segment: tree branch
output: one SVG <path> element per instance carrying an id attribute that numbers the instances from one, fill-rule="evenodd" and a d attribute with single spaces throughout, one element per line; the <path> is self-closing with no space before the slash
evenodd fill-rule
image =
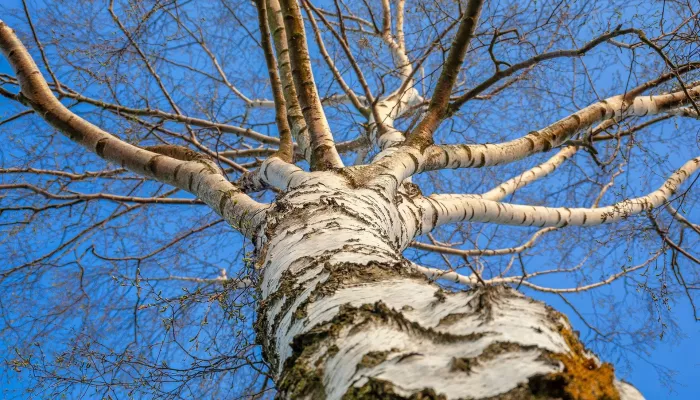
<path id="1" fill-rule="evenodd" d="M 620 119 L 629 116 L 640 116 L 653 115 L 673 109 L 688 103 L 694 98 L 700 97 L 700 86 L 687 90 L 692 98 L 687 97 L 685 93 L 681 91 L 653 96 L 645 96 L 626 100 L 624 95 L 615 96 L 593 104 L 541 130 L 531 132 L 524 136 L 514 140 L 497 144 L 461 145 L 435 145 L 428 148 L 426 152 L 427 161 L 422 165 L 422 171 L 427 171 L 445 168 L 463 168 L 492 166 L 510 163 L 540 152 L 548 151 L 552 148 L 558 147 L 580 130 L 585 129 L 597 122 L 612 118 Z"/>
<path id="2" fill-rule="evenodd" d="M 0 20 L 0 48 L 19 78 L 21 92 L 17 95 L 23 103 L 31 107 L 46 121 L 72 140 L 104 159 L 119 164 L 136 173 L 153 178 L 187 191 L 196 195 L 226 219 L 232 225 L 248 236 L 253 235 L 264 214 L 265 206 L 254 201 L 229 182 L 211 162 L 188 155 L 187 152 L 176 150 L 170 147 L 152 149 L 158 151 L 162 151 L 170 156 L 143 149 L 127 143 L 108 133 L 73 113 L 62 104 L 53 94 L 30 55 L 9 26 Z M 173 157 L 186 158 L 181 160 Z"/>
<path id="3" fill-rule="evenodd" d="M 607 207 L 597 208 L 557 208 L 512 204 L 486 200 L 474 195 L 436 195 L 414 199 L 422 214 L 422 225 L 420 234 L 426 233 L 441 225 L 463 221 L 484 222 L 507 225 L 524 226 L 554 227 L 575 226 L 591 226 L 621 221 L 631 216 L 662 206 L 687 178 L 700 167 L 700 156 L 688 161 L 680 168 L 657 190 L 645 196 L 626 200 Z"/>
<path id="4" fill-rule="evenodd" d="M 446 60 L 431 99 L 427 113 L 415 129 L 408 135 L 406 144 L 423 150 L 433 143 L 433 134 L 447 114 L 449 101 L 455 83 L 477 26 L 483 3 L 483 0 L 470 0 L 468 4 Z"/>
<path id="5" fill-rule="evenodd" d="M 478 85 L 453 100 L 449 107 L 449 113 L 451 114 L 457 111 L 466 102 L 474 98 L 499 81 L 504 78 L 510 76 L 519 71 L 533 66 L 543 61 L 565 57 L 579 57 L 583 55 L 600 44 L 604 43 L 614 37 L 627 34 L 634 32 L 634 28 L 633 29 L 617 30 L 602 35 L 590 41 L 584 45 L 576 49 L 562 50 L 553 51 L 537 55 L 527 60 L 515 64 L 505 69 L 496 71 L 496 73 Z"/>
<path id="6" fill-rule="evenodd" d="M 262 48 L 264 53 L 273 94 L 275 109 L 275 116 L 280 138 L 280 146 L 277 152 L 272 156 L 276 156 L 284 161 L 289 163 L 293 162 L 293 146 L 291 130 L 289 125 L 287 113 L 287 108 L 277 64 L 270 39 L 270 35 L 267 12 L 266 0 L 257 0 L 255 1 L 258 12 Z"/>
<path id="7" fill-rule="evenodd" d="M 302 112 L 294 82 L 289 52 L 289 45 L 284 25 L 284 21 L 280 4 L 278 0 L 266 0 L 268 23 L 269 29 L 273 39 L 278 62 L 278 68 L 287 110 L 287 114 L 290 124 L 292 135 L 296 141 L 303 158 L 310 163 L 312 154 L 311 141 L 307 125 Z"/>
<path id="8" fill-rule="evenodd" d="M 337 152 L 331 131 L 320 101 L 313 75 L 310 58 L 307 46 L 302 17 L 297 0 L 281 0 L 280 4 L 284 15 L 284 24 L 287 35 L 289 53 L 292 69 L 292 74 L 304 117 L 308 126 L 311 140 L 311 166 L 313 170 L 326 170 L 332 168 L 341 168 L 343 164 Z"/>
<path id="9" fill-rule="evenodd" d="M 700 235 L 700 225 L 695 224 L 688 220 L 681 214 L 668 202 L 665 206 L 667 210 L 674 218 Z"/>
<path id="10" fill-rule="evenodd" d="M 349 61 L 365 91 L 366 101 L 371 104 L 374 101 L 368 85 L 357 63 L 348 46 L 332 27 L 323 14 L 317 9 L 307 0 L 302 0 L 302 5 L 305 9 L 315 35 L 319 50 L 334 76 L 343 90 L 346 94 L 351 102 L 359 112 L 366 115 L 368 112 L 367 108 L 362 104 L 357 96 L 354 92 L 344 80 L 327 51 L 321 35 L 321 33 L 313 16 L 311 10 L 318 15 L 324 24 L 332 33 L 337 39 L 347 56 Z"/>

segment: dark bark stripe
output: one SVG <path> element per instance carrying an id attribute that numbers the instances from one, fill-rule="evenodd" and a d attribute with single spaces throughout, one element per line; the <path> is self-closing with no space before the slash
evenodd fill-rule
<path id="1" fill-rule="evenodd" d="M 108 138 L 103 138 L 99 140 L 98 141 L 95 146 L 95 152 L 99 157 L 104 158 L 104 151 L 106 144 L 106 142 L 110 139 Z"/>

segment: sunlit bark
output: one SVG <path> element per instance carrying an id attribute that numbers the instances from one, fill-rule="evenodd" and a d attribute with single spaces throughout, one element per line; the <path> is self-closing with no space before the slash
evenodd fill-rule
<path id="1" fill-rule="evenodd" d="M 601 363 L 582 347 L 566 318 L 550 308 L 503 287 L 485 287 L 461 293 L 447 293 L 423 276 L 424 270 L 402 257 L 401 252 L 414 232 L 406 231 L 407 226 L 418 226 L 419 220 L 407 225 L 396 204 L 386 199 L 380 191 L 352 188 L 334 173 L 299 173 L 294 184 L 269 215 L 259 266 L 265 271 L 262 284 L 263 305 L 257 331 L 267 359 L 272 363 L 282 397 L 339 399 L 344 396 L 370 398 L 423 396 L 427 398 L 492 398 L 560 397 L 584 387 L 597 397 L 637 399 L 642 397 L 628 385 L 616 381 L 610 365 Z M 577 376 L 578 369 L 588 371 Z"/>

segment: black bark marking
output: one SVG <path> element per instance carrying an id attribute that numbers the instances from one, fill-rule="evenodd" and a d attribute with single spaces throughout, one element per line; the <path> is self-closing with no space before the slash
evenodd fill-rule
<path id="1" fill-rule="evenodd" d="M 478 167 L 483 167 L 486 163 L 485 156 L 485 152 L 481 152 L 480 157 L 480 161 L 479 165 L 476 166 Z"/>
<path id="2" fill-rule="evenodd" d="M 264 168 L 263 175 L 266 181 L 270 181 L 269 180 L 268 172 L 269 166 L 266 166 L 266 168 Z"/>
<path id="3" fill-rule="evenodd" d="M 529 135 L 524 138 L 528 143 L 528 150 L 529 152 L 534 150 L 535 148 L 535 142 L 531 137 L 530 139 Z"/>
<path id="4" fill-rule="evenodd" d="M 165 156 L 160 155 L 156 155 L 152 157 L 151 157 L 146 164 L 145 168 L 146 172 L 148 172 L 153 175 L 156 175 L 156 167 L 157 161 L 159 158 L 163 158 Z"/>
<path id="5" fill-rule="evenodd" d="M 432 222 L 432 226 L 433 228 L 437 225 L 438 217 L 438 211 L 434 204 L 433 205 L 433 201 L 427 198 L 428 202 L 433 210 Z"/>
<path id="6" fill-rule="evenodd" d="M 223 192 L 219 204 L 219 211 L 223 218 L 224 214 L 224 210 L 226 203 L 229 199 L 228 194 L 227 192 Z"/>
<path id="7" fill-rule="evenodd" d="M 184 163 L 179 163 L 175 168 L 173 172 L 173 178 L 176 182 L 177 181 L 177 177 Z"/>
<path id="8" fill-rule="evenodd" d="M 99 157 L 104 158 L 104 150 L 106 146 L 106 142 L 110 139 L 108 138 L 103 138 L 97 141 L 95 148 L 95 152 Z"/>
<path id="9" fill-rule="evenodd" d="M 550 140 L 548 139 L 544 139 L 543 142 L 543 152 L 547 152 L 548 151 L 552 148 L 552 144 Z"/>
<path id="10" fill-rule="evenodd" d="M 607 102 L 607 100 L 602 100 L 600 103 L 602 107 L 601 110 L 601 118 L 604 119 L 606 118 L 609 106 Z"/>
<path id="11" fill-rule="evenodd" d="M 408 152 L 408 156 L 411 158 L 414 163 L 414 167 L 413 170 L 414 172 L 417 171 L 420 165 L 418 158 L 414 155 L 412 153 Z"/>
<path id="12" fill-rule="evenodd" d="M 581 117 L 577 114 L 573 114 L 571 117 L 576 120 L 576 130 L 581 124 Z"/>
<path id="13" fill-rule="evenodd" d="M 467 154 L 467 159 L 468 159 L 470 163 L 468 166 L 474 165 L 473 164 L 473 157 L 471 149 L 469 145 L 468 145 L 463 146 L 463 147 Z"/>

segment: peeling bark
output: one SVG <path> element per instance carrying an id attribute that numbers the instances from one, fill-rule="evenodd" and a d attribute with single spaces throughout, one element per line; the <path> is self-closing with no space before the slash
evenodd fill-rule
<path id="1" fill-rule="evenodd" d="M 268 214 L 268 221 L 258 243 L 258 267 L 264 272 L 260 288 L 262 298 L 256 330 L 266 358 L 275 374 L 280 398 L 369 398 L 451 398 L 510 399 L 528 398 L 613 399 L 637 399 L 642 397 L 628 385 L 615 380 L 612 366 L 602 363 L 582 346 L 565 317 L 542 303 L 530 299 L 507 287 L 488 286 L 457 293 L 446 292 L 428 279 L 400 254 L 421 229 L 420 215 L 415 213 L 411 222 L 398 206 L 411 200 L 407 195 L 389 198 L 380 190 L 353 187 L 335 172 L 298 173 L 288 191 Z"/>

